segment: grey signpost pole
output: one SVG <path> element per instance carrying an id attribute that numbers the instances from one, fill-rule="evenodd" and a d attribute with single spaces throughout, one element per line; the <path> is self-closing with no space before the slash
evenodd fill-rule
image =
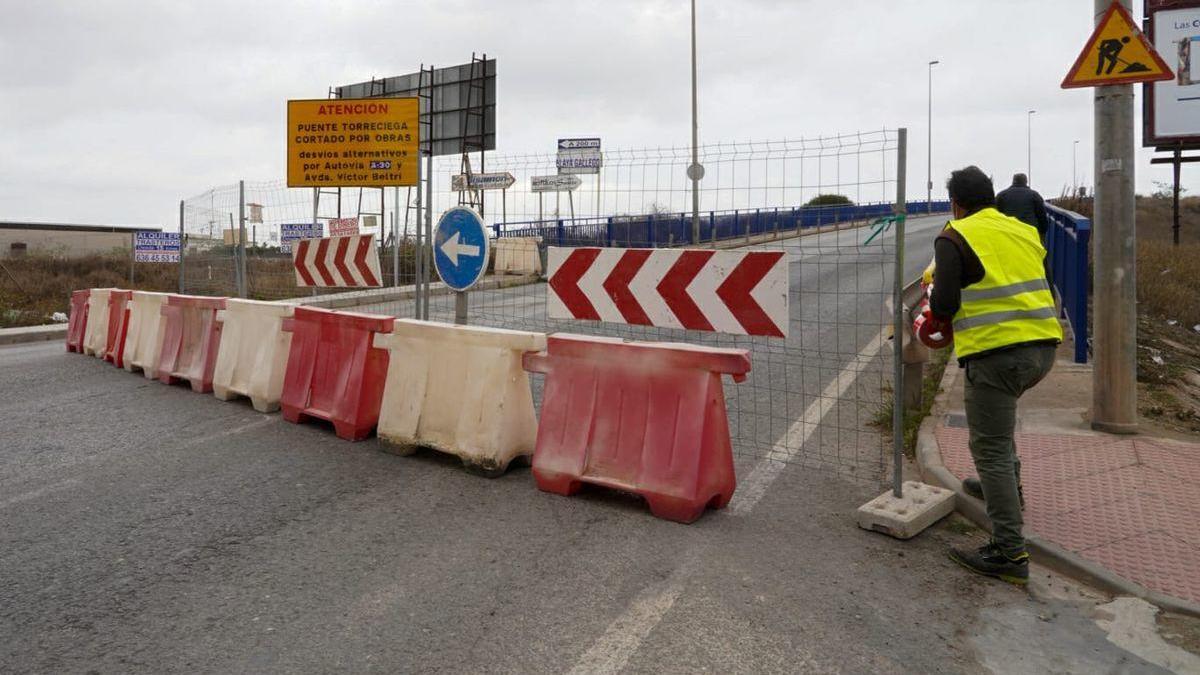
<path id="1" fill-rule="evenodd" d="M 895 225 L 895 250 L 893 296 L 893 415 L 893 493 L 896 498 L 902 497 L 903 424 L 905 406 L 902 400 L 904 367 L 903 360 L 903 316 L 902 289 L 904 285 L 904 250 L 905 236 L 907 128 L 899 128 L 898 134 L 895 214 L 897 218 Z"/>
<path id="2" fill-rule="evenodd" d="M 698 125 L 697 82 L 696 29 L 696 5 L 695 0 L 691 0 L 691 54 L 692 88 L 692 167 L 699 166 L 698 155 Z M 699 197 L 699 183 L 700 177 L 697 170 L 693 168 L 690 172 L 692 181 L 693 204 L 692 217 L 692 244 L 696 246 L 700 244 Z"/>
<path id="3" fill-rule="evenodd" d="M 135 278 L 136 245 L 136 232 L 131 232 L 130 270 L 129 273 L 129 281 L 131 288 L 134 284 Z"/>
<path id="4" fill-rule="evenodd" d="M 400 203 L 400 197 L 399 186 L 394 186 L 392 233 L 393 242 L 392 251 L 393 287 L 400 287 L 399 252 L 401 243 L 399 229 Z"/>
<path id="5" fill-rule="evenodd" d="M 1137 429 L 1136 384 L 1136 247 L 1134 181 L 1135 177 L 1134 94 L 1132 85 L 1097 86 L 1094 92 L 1095 178 L 1093 244 L 1095 259 L 1093 266 L 1094 326 L 1094 358 L 1092 428 L 1111 433 L 1134 433 Z M 1095 17 L 1098 22 L 1111 4 L 1111 0 L 1095 0 Z M 1131 0 L 1120 0 L 1127 11 L 1131 8 Z"/>
<path id="6" fill-rule="evenodd" d="M 239 297 L 243 298 L 247 298 L 247 274 L 245 236 L 246 232 L 245 223 L 245 193 L 244 180 L 239 180 L 239 214 L 238 243 L 237 250 L 239 254 L 238 268 L 239 272 L 239 287 L 238 289 Z"/>
<path id="7" fill-rule="evenodd" d="M 433 204 L 432 199 L 433 165 L 433 156 L 431 152 L 427 159 L 426 203 L 425 205 L 426 227 L 425 233 L 426 245 L 422 255 L 426 257 L 423 266 L 424 299 L 422 309 L 422 319 L 429 320 L 429 308 L 430 282 L 433 252 L 432 217 Z"/>
<path id="8" fill-rule="evenodd" d="M 184 230 L 184 213 L 185 207 L 182 199 L 179 206 L 179 293 L 183 295 L 185 288 L 185 266 L 184 257 L 185 253 Z"/>
<path id="9" fill-rule="evenodd" d="M 455 324 L 460 325 L 466 325 L 468 322 L 468 293 L 465 291 L 455 291 Z"/>
<path id="10" fill-rule="evenodd" d="M 416 208 L 414 250 L 413 260 L 414 266 L 413 294 L 414 302 L 414 318 L 422 319 L 422 309 L 421 280 L 423 272 L 423 232 L 424 226 L 423 215 L 424 199 L 421 181 L 422 173 L 420 152 L 418 150 L 417 165 Z"/>

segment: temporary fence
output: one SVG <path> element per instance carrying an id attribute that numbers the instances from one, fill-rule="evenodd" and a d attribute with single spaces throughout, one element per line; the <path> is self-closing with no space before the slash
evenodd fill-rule
<path id="1" fill-rule="evenodd" d="M 551 333 L 570 333 L 748 349 L 753 367 L 745 381 L 727 387 L 728 419 L 735 454 L 745 462 L 788 463 L 827 470 L 873 483 L 887 477 L 896 434 L 890 390 L 896 364 L 892 340 L 899 279 L 917 274 L 925 259 L 897 270 L 904 219 L 886 218 L 906 209 L 917 216 L 949 210 L 945 202 L 902 204 L 904 155 L 903 130 L 880 130 L 825 138 L 708 145 L 700 149 L 706 175 L 701 184 L 700 247 L 782 248 L 788 256 L 790 318 L 786 338 L 758 337 L 673 328 L 548 318 L 546 280 L 495 277 L 466 297 L 466 321 L 473 325 Z M 188 238 L 181 277 L 185 292 L 276 299 L 311 293 L 296 287 L 289 256 L 279 250 L 281 225 L 363 215 L 361 231 L 379 233 L 384 286 L 416 283 L 417 189 L 316 191 L 288 189 L 279 182 L 218 187 L 181 203 L 181 228 Z M 694 247 L 689 182 L 684 175 L 691 153 L 677 149 L 603 152 L 603 173 L 588 177 L 574 193 L 533 193 L 527 179 L 556 173 L 552 154 L 510 156 L 488 153 L 487 170 L 513 172 L 517 183 L 507 191 L 488 193 L 478 209 L 497 238 L 533 237 L 544 257 L 547 246 L 623 248 Z M 460 299 L 435 285 L 358 304 L 357 311 L 451 322 L 461 313 Z M 460 170 L 460 159 L 436 161 L 423 215 L 435 215 L 469 196 L 450 189 L 451 176 Z M 542 375 L 531 375 L 535 401 L 541 403 Z M 252 203 L 262 221 L 251 224 L 245 214 Z"/>

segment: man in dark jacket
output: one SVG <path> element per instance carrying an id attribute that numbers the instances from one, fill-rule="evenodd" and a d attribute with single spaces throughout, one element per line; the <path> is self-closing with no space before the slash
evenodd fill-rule
<path id="1" fill-rule="evenodd" d="M 1044 242 L 1048 224 L 1043 198 L 1039 193 L 1028 187 L 1028 180 L 1026 175 L 1022 173 L 1016 173 L 1013 178 L 1012 186 L 1000 192 L 996 197 L 996 208 L 1004 214 L 1018 219 L 1027 224 L 1035 227 Z"/>

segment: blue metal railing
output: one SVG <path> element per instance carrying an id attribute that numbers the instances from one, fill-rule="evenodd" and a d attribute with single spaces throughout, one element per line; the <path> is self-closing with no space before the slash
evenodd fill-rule
<path id="1" fill-rule="evenodd" d="M 627 216 L 592 217 L 501 223 L 491 225 L 496 237 L 541 237 L 544 243 L 557 246 L 666 247 L 688 243 L 691 238 L 691 215 L 687 213 L 661 213 Z M 893 214 L 893 206 L 890 202 L 826 206 L 803 206 L 702 212 L 700 216 L 700 235 L 703 242 L 729 240 L 770 233 L 781 233 L 887 216 Z M 907 212 L 916 218 L 930 211 L 930 205 L 923 201 L 907 203 Z M 933 201 L 932 214 L 949 212 L 949 201 Z"/>
<path id="2" fill-rule="evenodd" d="M 1046 243 L 1054 285 L 1062 302 L 1062 310 L 1070 325 L 1075 339 L 1075 363 L 1086 363 L 1088 348 L 1088 303 L 1090 275 L 1089 270 L 1089 249 L 1091 220 L 1081 215 L 1046 203 L 1049 226 L 1046 236 Z"/>

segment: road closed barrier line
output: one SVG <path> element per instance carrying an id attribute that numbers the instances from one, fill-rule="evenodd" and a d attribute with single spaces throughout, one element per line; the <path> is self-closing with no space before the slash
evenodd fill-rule
<path id="1" fill-rule="evenodd" d="M 100 288 L 91 290 L 88 299 L 87 315 L 88 319 L 83 342 L 83 353 L 103 359 L 107 347 L 109 316 L 109 295 L 114 288 Z"/>
<path id="2" fill-rule="evenodd" d="M 283 321 L 294 314 L 294 306 L 259 301 L 228 299 L 224 310 L 218 313 L 221 329 L 220 344 L 213 375 L 213 394 L 219 400 L 229 400 L 238 396 L 248 397 L 254 408 L 260 412 L 273 412 L 279 409 L 292 334 L 283 330 Z"/>
<path id="3" fill-rule="evenodd" d="M 177 295 L 171 294 L 161 308 L 163 327 L 163 338 L 158 366 L 159 381 L 170 384 L 183 380 L 188 381 L 194 391 L 204 393 L 212 390 L 212 381 L 220 337 L 220 326 L 215 314 L 225 306 L 226 298 Z"/>
<path id="4" fill-rule="evenodd" d="M 109 292 L 108 309 L 109 318 L 103 359 L 122 369 L 129 314 L 129 302 L 133 291 L 115 289 Z"/>
<path id="5" fill-rule="evenodd" d="M 127 371 L 141 370 L 147 379 L 158 379 L 158 365 L 163 339 L 163 324 L 161 309 L 168 296 L 166 293 L 134 291 L 129 304 L 128 325 L 124 344 L 123 365 Z"/>
<path id="6" fill-rule="evenodd" d="M 388 350 L 372 346 L 374 334 L 392 332 L 393 317 L 334 311 L 296 306 L 294 315 L 283 320 L 282 329 L 292 334 L 280 403 L 284 419 L 297 424 L 306 417 L 331 421 L 339 438 L 356 441 L 368 438 L 378 423 L 389 359 Z"/>
<path id="7" fill-rule="evenodd" d="M 751 366 L 747 350 L 710 348 L 685 344 L 625 342 L 619 339 L 560 334 L 549 336 L 545 353 L 525 355 L 525 369 L 547 375 L 532 470 L 539 489 L 570 496 L 585 482 L 643 495 L 655 516 L 681 522 L 694 522 L 707 507 L 723 508 L 732 497 L 736 484 L 721 374 L 731 374 L 736 381 L 743 381 Z"/>
<path id="8" fill-rule="evenodd" d="M 542 333 L 453 325 L 407 319 L 395 321 L 391 334 L 376 335 L 374 344 L 391 352 L 378 429 L 380 440 L 403 455 L 418 447 L 428 447 L 459 457 L 468 468 L 492 477 L 503 473 L 513 459 L 532 455 L 537 437 L 537 420 L 527 373 L 522 368 L 522 355 L 546 349 L 546 337 Z"/>
<path id="9" fill-rule="evenodd" d="M 82 353 L 86 336 L 90 289 L 73 290 L 70 300 L 68 327 L 66 342 L 66 348 L 68 352 Z"/>

